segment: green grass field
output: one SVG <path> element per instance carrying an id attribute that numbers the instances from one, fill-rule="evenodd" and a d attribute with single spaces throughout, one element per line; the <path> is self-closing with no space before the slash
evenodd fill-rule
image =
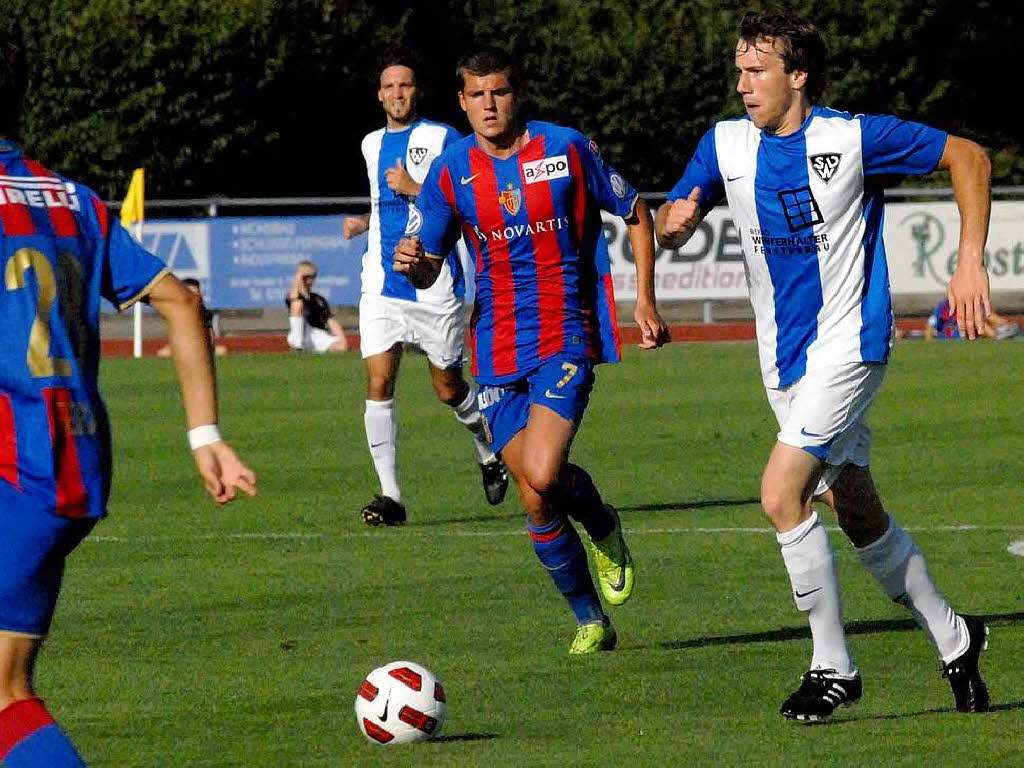
<path id="1" fill-rule="evenodd" d="M 630 350 L 623 365 L 603 367 L 573 457 L 593 474 L 606 499 L 619 506 L 639 570 L 634 598 L 611 613 L 621 637 L 618 650 L 594 657 L 568 658 L 572 618 L 534 558 L 513 493 L 500 508 L 485 505 L 468 435 L 431 393 L 422 356 L 407 356 L 399 385 L 400 467 L 411 521 L 402 529 L 367 529 L 357 512 L 377 488 L 364 441 L 362 366 L 357 357 L 237 356 L 219 361 L 223 429 L 260 476 L 261 495 L 219 509 L 205 497 L 191 467 L 171 365 L 166 360 L 106 360 L 101 379 L 114 422 L 116 475 L 110 515 L 71 558 L 53 632 L 37 670 L 38 687 L 92 766 L 570 766 L 1019 765 L 1024 763 L 1024 561 L 1006 548 L 1023 537 L 1021 343 L 933 344 L 906 341 L 895 350 L 885 388 L 873 411 L 875 477 L 889 508 L 922 545 L 937 581 L 957 609 L 986 616 L 993 634 L 983 661 L 996 710 L 986 715 L 958 715 L 929 643 L 904 610 L 886 600 L 834 526 L 852 646 L 864 675 L 865 698 L 824 725 L 786 723 L 776 711 L 810 661 L 810 640 L 792 601 L 778 549 L 756 501 L 760 470 L 774 439 L 775 425 L 762 391 L 753 344 L 679 345 L 651 354 Z M 351 707 L 362 676 L 376 665 L 403 658 L 421 662 L 438 674 L 448 692 L 448 717 L 441 740 L 409 747 L 379 748 L 363 740 Z"/>

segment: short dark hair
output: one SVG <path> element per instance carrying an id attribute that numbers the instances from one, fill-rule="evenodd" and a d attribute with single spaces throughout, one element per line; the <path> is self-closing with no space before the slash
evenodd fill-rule
<path id="1" fill-rule="evenodd" d="M 456 68 L 456 82 L 457 90 L 461 91 L 465 86 L 465 75 L 470 74 L 478 77 L 502 73 L 506 75 L 513 90 L 520 91 L 520 73 L 517 63 L 507 51 L 492 47 L 484 47 L 467 52 L 459 61 Z"/>
<path id="2" fill-rule="evenodd" d="M 18 130 L 22 105 L 27 89 L 27 64 L 19 31 L 11 22 L 0 26 L 0 136 L 15 136 Z"/>
<path id="3" fill-rule="evenodd" d="M 385 50 L 377 59 L 376 75 L 378 84 L 381 73 L 388 68 L 394 66 L 401 66 L 409 68 L 414 74 L 414 79 L 416 78 L 420 64 L 419 59 L 413 51 L 407 48 L 399 46 L 394 46 Z"/>
<path id="4" fill-rule="evenodd" d="M 743 17 L 739 26 L 739 38 L 754 47 L 759 39 L 770 39 L 776 46 L 776 50 L 782 58 L 785 72 L 802 71 L 807 73 L 805 92 L 812 102 L 817 101 L 825 87 L 825 68 L 827 53 L 824 41 L 816 26 L 802 17 L 771 11 L 759 12 L 749 11 Z"/>
<path id="5" fill-rule="evenodd" d="M 185 278 L 181 281 L 183 285 L 188 286 L 194 287 L 198 291 L 200 288 L 200 282 L 195 278 L 188 277 L 190 278 Z"/>

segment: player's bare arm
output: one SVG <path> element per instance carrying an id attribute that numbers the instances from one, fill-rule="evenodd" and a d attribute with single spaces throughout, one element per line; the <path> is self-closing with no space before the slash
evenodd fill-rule
<path id="1" fill-rule="evenodd" d="M 408 172 L 399 158 L 393 167 L 388 168 L 385 174 L 387 187 L 394 192 L 414 199 L 419 193 L 421 189 L 421 185 L 414 180 Z"/>
<path id="2" fill-rule="evenodd" d="M 687 198 L 664 203 L 658 210 L 655 222 L 655 232 L 659 244 L 665 248 L 679 248 L 686 244 L 695 231 L 702 218 L 699 205 L 700 193 L 699 187 L 694 187 Z"/>
<path id="3" fill-rule="evenodd" d="M 333 335 L 340 338 L 344 336 L 344 331 L 341 325 L 335 317 L 332 314 L 327 321 L 328 330 Z"/>
<path id="4" fill-rule="evenodd" d="M 439 276 L 445 257 L 425 252 L 421 240 L 417 237 L 404 237 L 399 241 L 394 254 L 394 271 L 405 273 L 413 286 L 419 289 L 423 289 L 431 287 Z"/>
<path id="5" fill-rule="evenodd" d="M 947 139 L 938 167 L 949 170 L 961 221 L 957 266 L 947 288 L 947 296 L 961 335 L 971 339 L 984 336 L 985 318 L 991 311 L 989 279 L 984 260 L 984 250 L 988 232 L 991 201 L 991 165 L 985 150 L 973 141 L 950 135 Z"/>
<path id="6" fill-rule="evenodd" d="M 358 216 L 348 216 L 343 219 L 342 226 L 342 233 L 345 239 L 350 239 L 366 232 L 369 228 L 370 214 L 366 214 Z"/>
<path id="7" fill-rule="evenodd" d="M 630 216 L 624 219 L 626 225 L 634 260 L 637 279 L 637 296 L 634 312 L 634 318 L 641 331 L 641 347 L 647 349 L 658 348 L 670 340 L 669 330 L 657 311 L 654 287 L 654 247 L 653 228 L 649 209 L 645 201 L 638 197 Z"/>
<path id="8" fill-rule="evenodd" d="M 217 397 L 211 344 L 200 314 L 200 296 L 186 289 L 173 275 L 166 275 L 153 288 L 147 298 L 149 303 L 166 319 L 170 343 L 181 390 L 189 430 L 212 426 L 216 432 L 217 416 Z M 192 454 L 207 491 L 219 504 L 235 499 L 237 489 L 253 496 L 258 491 L 255 473 L 241 462 L 231 447 L 217 435 L 217 439 L 195 448 Z"/>

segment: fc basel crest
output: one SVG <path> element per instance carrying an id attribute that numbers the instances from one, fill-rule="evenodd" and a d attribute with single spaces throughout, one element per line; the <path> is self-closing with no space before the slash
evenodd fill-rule
<path id="1" fill-rule="evenodd" d="M 520 190 L 516 188 L 510 183 L 507 189 L 499 193 L 498 198 L 499 204 L 503 205 L 510 215 L 516 215 L 520 209 L 521 201 L 521 197 Z"/>
<path id="2" fill-rule="evenodd" d="M 421 164 L 427 154 L 427 149 L 422 147 L 410 147 L 408 150 L 409 159 L 417 166 Z"/>
<path id="3" fill-rule="evenodd" d="M 809 160 L 812 168 L 819 177 L 823 181 L 827 184 L 833 177 L 838 168 L 841 158 L 841 154 L 837 153 L 827 153 L 810 156 Z"/>

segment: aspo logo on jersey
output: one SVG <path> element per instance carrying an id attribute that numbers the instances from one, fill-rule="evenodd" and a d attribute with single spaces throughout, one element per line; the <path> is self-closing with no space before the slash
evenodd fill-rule
<path id="1" fill-rule="evenodd" d="M 509 183 L 506 190 L 499 193 L 498 198 L 499 204 L 503 205 L 510 215 L 516 215 L 520 209 L 521 203 L 521 197 L 520 190 Z"/>
<path id="2" fill-rule="evenodd" d="M 522 165 L 525 183 L 529 184 L 561 178 L 565 178 L 569 176 L 567 156 L 565 154 L 526 163 Z"/>
<path id="3" fill-rule="evenodd" d="M 410 205 L 409 210 L 407 224 L 404 233 L 405 237 L 413 237 L 420 233 L 423 223 L 423 218 L 421 213 L 415 205 Z"/>
<path id="4" fill-rule="evenodd" d="M 408 156 L 410 160 L 414 165 L 419 166 L 427 156 L 427 149 L 422 147 L 410 147 L 408 150 Z"/>
<path id="5" fill-rule="evenodd" d="M 812 168 L 821 180 L 827 184 L 834 176 L 839 166 L 841 158 L 841 154 L 837 153 L 825 153 L 811 156 L 808 158 Z"/>

